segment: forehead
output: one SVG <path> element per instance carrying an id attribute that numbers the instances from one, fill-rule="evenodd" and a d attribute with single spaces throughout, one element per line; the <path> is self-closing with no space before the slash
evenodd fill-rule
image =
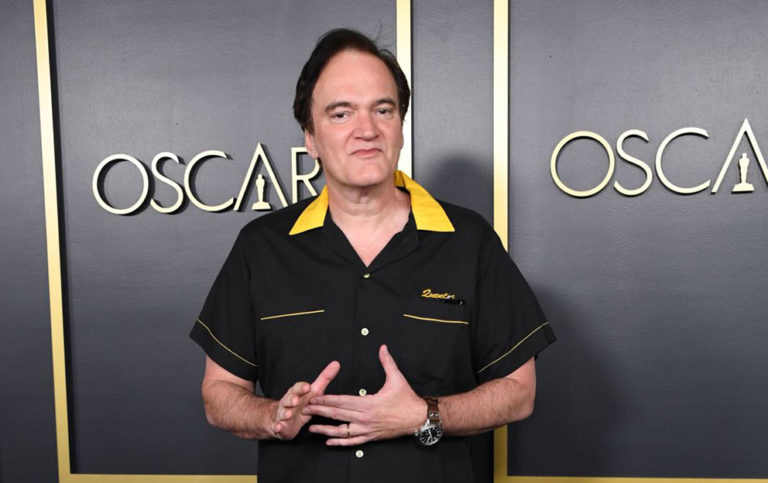
<path id="1" fill-rule="evenodd" d="M 340 97 L 387 97 L 396 98 L 397 89 L 394 77 L 382 60 L 371 54 L 353 50 L 345 50 L 333 56 L 321 73 L 313 90 L 313 103 L 323 104 L 328 101 L 336 101 Z"/>

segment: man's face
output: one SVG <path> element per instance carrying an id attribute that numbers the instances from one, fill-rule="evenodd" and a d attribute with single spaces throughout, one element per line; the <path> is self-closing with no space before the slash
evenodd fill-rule
<path id="1" fill-rule="evenodd" d="M 341 52 L 331 58 L 319 77 L 312 94 L 311 113 L 314 133 L 305 132 L 305 144 L 310 155 L 321 160 L 329 187 L 333 188 L 352 187 L 369 187 L 391 182 L 403 143 L 402 124 L 398 107 L 397 88 L 393 76 L 382 61 L 370 54 L 352 50 Z"/>

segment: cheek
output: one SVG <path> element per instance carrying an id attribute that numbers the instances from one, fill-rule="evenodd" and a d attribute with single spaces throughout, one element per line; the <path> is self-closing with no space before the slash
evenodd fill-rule
<path id="1" fill-rule="evenodd" d="M 399 128 L 394 134 L 394 136 L 395 142 L 394 142 L 396 149 L 399 152 L 403 147 L 404 143 L 404 139 L 401 128 L 400 130 Z"/>

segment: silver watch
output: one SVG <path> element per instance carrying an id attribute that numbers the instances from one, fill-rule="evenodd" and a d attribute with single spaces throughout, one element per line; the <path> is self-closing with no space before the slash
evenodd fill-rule
<path id="1" fill-rule="evenodd" d="M 437 398 L 428 397 L 424 397 L 428 407 L 427 410 L 427 419 L 424 425 L 415 431 L 414 435 L 419 443 L 425 446 L 430 446 L 436 444 L 441 438 L 443 434 L 442 422 L 439 411 L 438 402 Z"/>

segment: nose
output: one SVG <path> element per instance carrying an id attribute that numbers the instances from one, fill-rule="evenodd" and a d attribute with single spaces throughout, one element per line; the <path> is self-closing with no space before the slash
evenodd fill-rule
<path id="1" fill-rule="evenodd" d="M 367 112 L 360 112 L 356 120 L 356 134 L 360 139 L 369 140 L 375 139 L 378 135 L 378 129 L 372 114 Z"/>

